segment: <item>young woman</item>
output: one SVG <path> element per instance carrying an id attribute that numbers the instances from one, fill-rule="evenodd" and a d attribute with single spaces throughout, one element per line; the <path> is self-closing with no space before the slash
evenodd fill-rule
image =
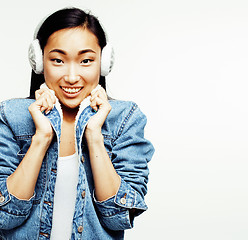
<path id="1" fill-rule="evenodd" d="M 125 229 L 132 228 L 134 218 L 147 209 L 143 198 L 147 191 L 148 171 L 147 163 L 151 160 L 154 150 L 152 144 L 144 138 L 144 128 L 147 120 L 135 103 L 108 99 L 105 89 L 105 77 L 111 69 L 113 60 L 107 46 L 105 34 L 98 20 L 93 16 L 77 8 L 61 9 L 51 15 L 46 19 L 38 30 L 36 37 L 30 48 L 30 61 L 33 68 L 30 95 L 30 99 L 13 99 L 2 102 L 0 109 L 0 236 L 4 239 L 59 239 L 123 239 Z"/>

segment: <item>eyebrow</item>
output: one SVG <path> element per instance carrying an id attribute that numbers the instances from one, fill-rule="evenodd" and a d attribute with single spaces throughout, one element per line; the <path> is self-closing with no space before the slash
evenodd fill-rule
<path id="1" fill-rule="evenodd" d="M 79 51 L 78 55 L 80 55 L 88 52 L 97 53 L 91 49 L 87 49 Z"/>
<path id="2" fill-rule="evenodd" d="M 90 52 L 95 53 L 97 53 L 91 49 L 85 49 L 80 51 L 79 50 L 78 55 L 79 55 Z M 66 55 L 68 54 L 64 51 L 60 49 L 54 49 L 52 50 L 48 53 L 52 53 L 55 52 L 60 53 L 64 55 Z"/>

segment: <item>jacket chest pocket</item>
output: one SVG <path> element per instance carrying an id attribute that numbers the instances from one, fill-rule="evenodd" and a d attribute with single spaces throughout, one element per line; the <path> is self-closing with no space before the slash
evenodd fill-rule
<path id="1" fill-rule="evenodd" d="M 46 181 L 47 169 L 47 162 L 46 158 L 44 158 L 42 163 L 35 187 L 35 191 L 34 204 L 38 204 L 42 196 L 42 193 L 44 193 L 45 185 Z M 21 150 L 17 153 L 17 155 L 20 161 L 21 162 L 26 155 L 31 143 L 31 139 L 27 139 L 26 141 L 22 140 L 22 146 Z"/>

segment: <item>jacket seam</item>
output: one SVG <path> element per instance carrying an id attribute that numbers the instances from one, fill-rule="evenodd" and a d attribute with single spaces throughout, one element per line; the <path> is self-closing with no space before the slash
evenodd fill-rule
<path id="1" fill-rule="evenodd" d="M 5 115 L 4 110 L 4 105 L 3 107 L 4 103 L 1 103 L 1 114 L 4 120 L 7 124 L 8 126 L 9 124 Z"/>
<path id="2" fill-rule="evenodd" d="M 118 215 L 120 213 L 122 213 L 127 211 L 130 209 L 126 208 L 123 207 L 117 211 L 112 213 L 108 213 L 104 212 L 105 213 L 99 212 L 101 216 L 106 217 L 112 217 Z"/>
<path id="3" fill-rule="evenodd" d="M 134 103 L 134 104 L 128 114 L 123 121 L 121 125 L 118 133 L 117 134 L 117 138 L 121 135 L 125 127 L 125 126 L 130 118 L 134 112 L 138 107 L 138 105 Z"/>
<path id="4" fill-rule="evenodd" d="M 12 213 L 4 209 L 3 210 L 1 206 L 0 209 L 0 211 L 2 211 L 6 212 L 11 215 L 23 217 L 26 217 L 27 215 L 27 213 L 23 214 L 18 214 Z"/>
<path id="5" fill-rule="evenodd" d="M 3 118 L 3 119 L 5 122 L 5 123 L 9 128 L 16 140 L 16 137 L 11 127 L 10 126 L 10 125 L 7 119 L 5 114 L 4 109 L 5 102 L 2 102 L 0 106 L 1 108 L 1 114 Z"/>
<path id="6" fill-rule="evenodd" d="M 17 140 L 28 140 L 32 138 L 34 136 L 30 134 L 27 135 L 17 135 L 15 136 Z"/>

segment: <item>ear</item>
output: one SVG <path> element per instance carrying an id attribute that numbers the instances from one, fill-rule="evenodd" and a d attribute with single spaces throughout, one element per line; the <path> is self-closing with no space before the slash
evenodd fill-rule
<path id="1" fill-rule="evenodd" d="M 108 43 L 107 44 L 102 50 L 101 55 L 101 76 L 107 76 L 111 71 L 113 67 L 114 61 L 114 51 L 112 46 Z"/>
<path id="2" fill-rule="evenodd" d="M 40 40 L 36 39 L 30 44 L 29 49 L 28 55 L 30 64 L 32 68 L 36 74 L 42 74 L 43 72 L 43 54 L 40 46 L 39 41 Z"/>

